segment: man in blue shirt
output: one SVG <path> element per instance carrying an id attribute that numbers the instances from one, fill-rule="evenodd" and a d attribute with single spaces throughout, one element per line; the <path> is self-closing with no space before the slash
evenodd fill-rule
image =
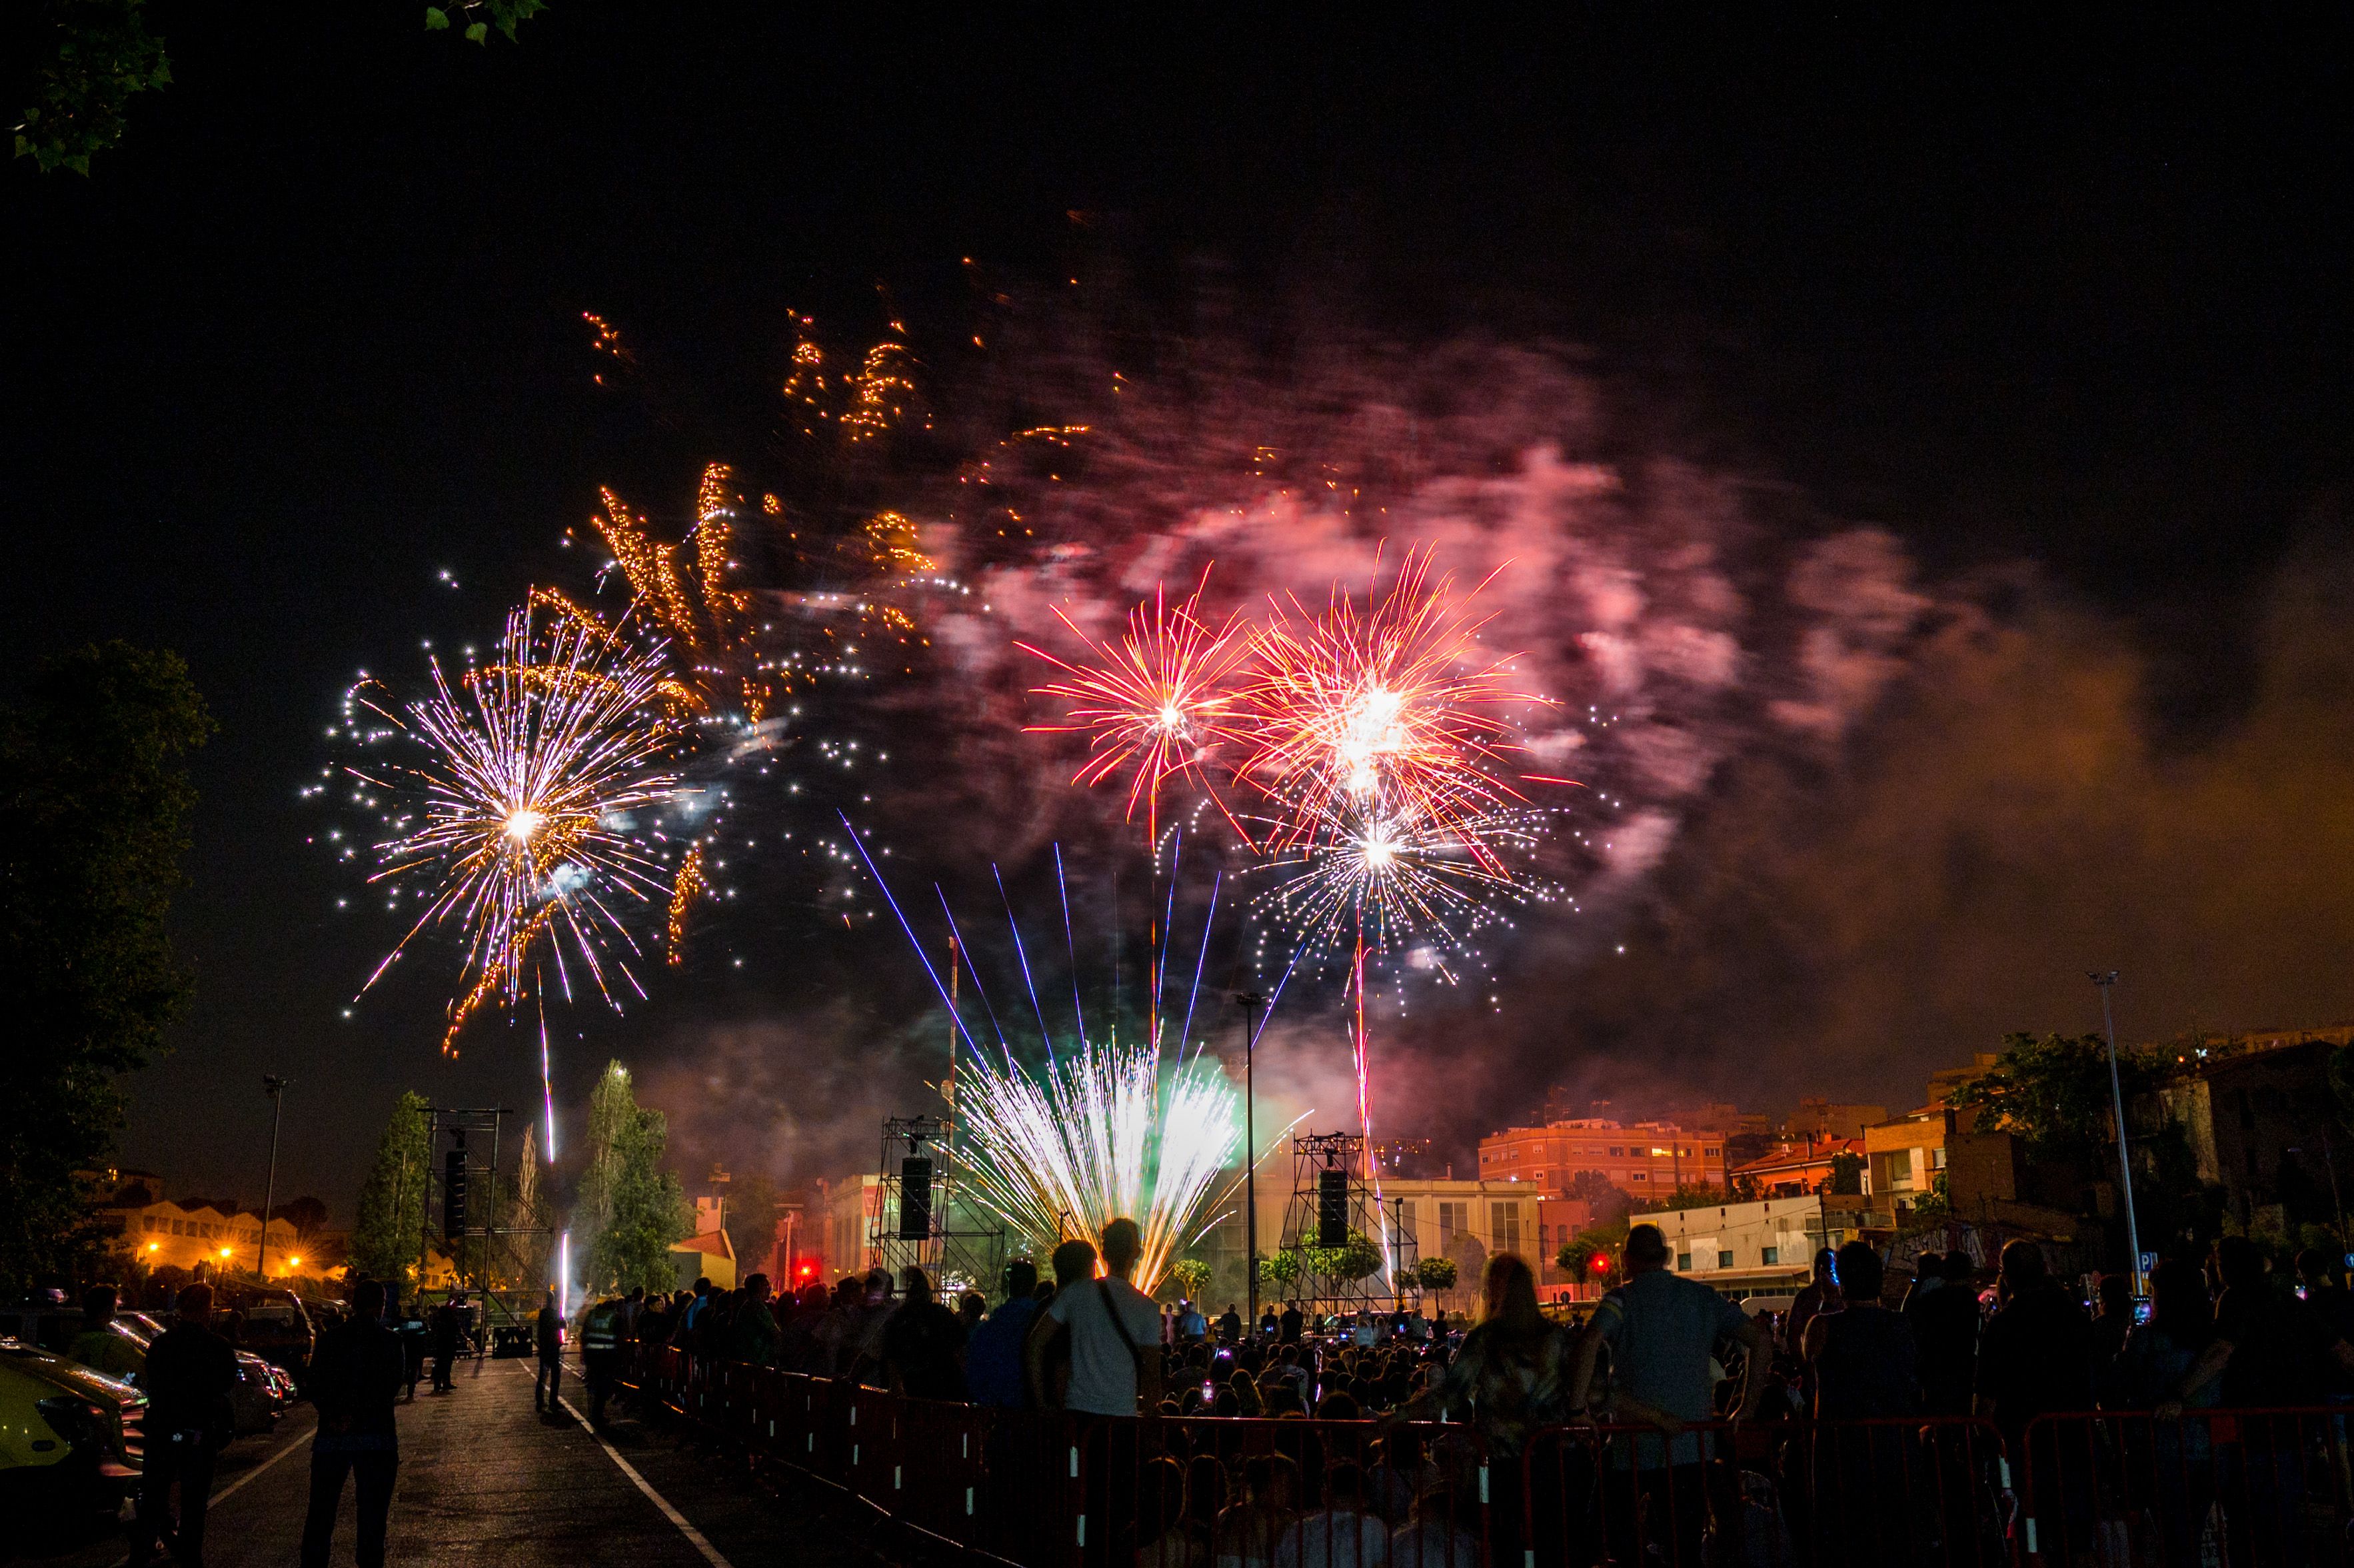
<path id="1" fill-rule="evenodd" d="M 966 1348 L 965 1377 L 968 1400 L 978 1404 L 1019 1408 L 1026 1404 L 1023 1351 L 1038 1307 L 1034 1295 L 1037 1283 L 1036 1266 L 1028 1259 L 1015 1259 L 1005 1266 L 1002 1278 L 1007 1298 L 973 1330 Z"/>
<path id="2" fill-rule="evenodd" d="M 1670 1272 L 1668 1245 L 1659 1227 L 1639 1224 L 1631 1229 L 1624 1248 L 1625 1284 L 1605 1295 L 1576 1348 L 1568 1402 L 1573 1411 L 1587 1408 L 1600 1351 L 1610 1349 L 1612 1413 L 1617 1419 L 1649 1425 L 1666 1436 L 1638 1435 L 1614 1444 L 1617 1490 L 1610 1511 L 1614 1554 L 1624 1563 L 1643 1559 L 1634 1535 L 1638 1493 L 1648 1499 L 1652 1534 L 1659 1536 L 1670 1562 L 1698 1561 L 1706 1509 L 1701 1438 L 1684 1428 L 1715 1414 L 1710 1361 L 1719 1340 L 1737 1341 L 1745 1351 L 1743 1385 L 1736 1420 L 1755 1414 L 1768 1359 L 1766 1331 L 1713 1289 Z"/>

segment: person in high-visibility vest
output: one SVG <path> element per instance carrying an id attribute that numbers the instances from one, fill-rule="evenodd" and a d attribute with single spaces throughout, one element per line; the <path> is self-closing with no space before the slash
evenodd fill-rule
<path id="1" fill-rule="evenodd" d="M 593 1425 L 602 1425 L 606 1404 L 614 1388 L 621 1351 L 620 1302 L 609 1298 L 597 1303 L 586 1315 L 581 1340 L 583 1365 L 590 1396 L 590 1420 Z"/>

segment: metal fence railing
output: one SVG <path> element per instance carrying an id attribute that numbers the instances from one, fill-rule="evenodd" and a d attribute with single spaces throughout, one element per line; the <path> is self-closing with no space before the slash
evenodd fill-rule
<path id="1" fill-rule="evenodd" d="M 2024 1430 L 2024 1550 L 2031 1561 L 2053 1564 L 2081 1563 L 2278 1568 L 2354 1563 L 2354 1477 L 2349 1477 L 2347 1420 L 2354 1409 L 2314 1407 L 2260 1410 L 2193 1410 L 2166 1420 L 2142 1411 L 2040 1416 Z"/>
<path id="2" fill-rule="evenodd" d="M 790 1470 L 858 1500 L 931 1554 L 1040 1568 L 1584 1568 L 1598 1565 L 1921 1563 L 1935 1568 L 2354 1566 L 2354 1478 L 2344 1411 L 2190 1411 L 2179 1421 L 2122 1412 L 2040 1417 L 2007 1438 L 1990 1421 L 1956 1417 L 1695 1424 L 1672 1437 L 1648 1427 L 1585 1425 L 1540 1430 L 1516 1453 L 1489 1452 L 1467 1425 L 1193 1416 L 1092 1417 L 908 1399 L 849 1382 L 699 1360 L 674 1349 L 646 1349 L 633 1372 L 641 1394 L 765 1465 Z"/>

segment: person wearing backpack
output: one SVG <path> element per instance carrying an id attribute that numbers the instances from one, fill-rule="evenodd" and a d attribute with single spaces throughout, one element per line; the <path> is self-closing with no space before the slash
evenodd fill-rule
<path id="1" fill-rule="evenodd" d="M 1140 1396 L 1156 1408 L 1161 1392 L 1158 1306 L 1129 1281 L 1142 1247 L 1135 1221 L 1118 1217 L 1104 1227 L 1101 1255 L 1108 1273 L 1104 1278 L 1064 1282 L 1043 1316 L 1069 1331 L 1071 1374 L 1062 1406 L 1070 1411 L 1106 1415 L 1135 1415 Z M 1033 1384 L 1044 1382 L 1044 1335 L 1034 1335 L 1030 1345 Z"/>

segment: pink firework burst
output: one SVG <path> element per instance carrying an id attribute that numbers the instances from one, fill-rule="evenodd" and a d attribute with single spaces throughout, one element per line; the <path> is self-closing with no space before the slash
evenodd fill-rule
<path id="1" fill-rule="evenodd" d="M 1207 567 L 1192 593 L 1172 607 L 1160 587 L 1150 602 L 1131 609 L 1124 634 L 1116 643 L 1090 639 L 1059 607 L 1055 613 L 1094 655 L 1094 662 L 1076 663 L 1024 641 L 1015 645 L 1056 667 L 1067 677 L 1034 689 L 1068 704 L 1064 723 L 1027 726 L 1034 732 L 1087 734 L 1090 753 L 1074 780 L 1088 787 L 1128 769 L 1128 819 L 1142 806 L 1154 836 L 1161 789 L 1174 776 L 1191 773 L 1209 790 L 1204 761 L 1219 742 L 1234 738 L 1228 726 L 1235 701 L 1230 683 L 1237 664 L 1249 647 L 1234 616 L 1215 626 L 1199 611 L 1208 576 Z"/>

